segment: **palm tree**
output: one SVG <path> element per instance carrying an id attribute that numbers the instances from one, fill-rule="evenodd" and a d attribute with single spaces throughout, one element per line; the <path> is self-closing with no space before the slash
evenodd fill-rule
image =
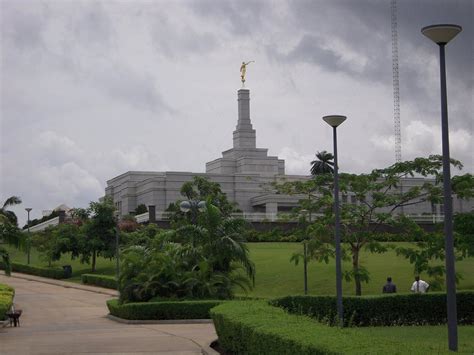
<path id="1" fill-rule="evenodd" d="M 329 153 L 328 152 L 324 150 L 325 151 L 317 152 L 316 155 L 317 160 L 315 160 L 311 161 L 311 175 L 318 175 L 330 173 L 331 175 L 334 171 L 334 164 L 333 160 L 334 158 L 333 154 Z"/>
<path id="2" fill-rule="evenodd" d="M 9 254 L 6 249 L 5 249 L 2 247 L 0 247 L 0 260 L 3 264 L 6 276 L 10 276 L 11 274 L 11 264 Z"/>
<path id="3" fill-rule="evenodd" d="M 14 212 L 7 210 L 7 208 L 14 205 L 21 204 L 22 202 L 20 198 L 16 196 L 12 196 L 6 200 L 3 205 L 0 209 L 0 215 L 2 215 L 6 217 L 9 221 L 9 222 L 15 226 L 17 226 L 17 217 Z"/>

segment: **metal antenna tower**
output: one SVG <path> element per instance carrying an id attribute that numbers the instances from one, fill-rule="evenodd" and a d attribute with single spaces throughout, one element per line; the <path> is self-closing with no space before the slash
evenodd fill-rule
<path id="1" fill-rule="evenodd" d="M 391 24 L 392 46 L 392 66 L 393 88 L 394 114 L 394 125 L 395 147 L 395 154 L 396 162 L 401 162 L 402 159 L 401 154 L 401 140 L 400 117 L 400 105 L 399 82 L 398 48 L 398 43 L 397 4 L 396 0 L 390 0 L 391 14 Z"/>

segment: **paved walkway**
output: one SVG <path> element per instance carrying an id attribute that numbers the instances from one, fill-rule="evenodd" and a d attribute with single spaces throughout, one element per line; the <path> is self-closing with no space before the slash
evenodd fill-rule
<path id="1" fill-rule="evenodd" d="M 15 304 L 24 311 L 21 317 L 21 327 L 14 328 L 0 328 L 0 354 L 131 354 L 174 354 L 178 355 L 205 354 L 217 354 L 207 345 L 217 337 L 212 324 L 158 324 L 134 325 L 117 323 L 106 318 L 108 312 L 105 302 L 115 291 L 24 275 L 16 274 L 10 278 L 0 275 L 0 283 L 9 284 L 16 289 Z"/>

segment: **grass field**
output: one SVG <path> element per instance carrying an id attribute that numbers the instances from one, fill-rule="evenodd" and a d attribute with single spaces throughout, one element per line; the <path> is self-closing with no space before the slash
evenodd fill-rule
<path id="1" fill-rule="evenodd" d="M 407 346 L 411 349 L 409 354 L 452 354 L 448 349 L 448 341 L 447 326 L 395 326 L 393 327 L 371 327 L 350 329 L 357 333 L 362 333 L 369 336 L 375 342 L 385 344 L 386 349 L 383 353 L 390 354 L 407 354 L 406 350 L 401 352 L 397 345 Z M 465 354 L 474 354 L 474 326 L 458 326 L 458 353 Z M 354 349 L 354 353 L 358 353 L 357 349 Z"/>
<path id="2" fill-rule="evenodd" d="M 275 297 L 293 294 L 303 294 L 303 267 L 302 262 L 297 266 L 289 262 L 292 253 L 302 248 L 299 243 L 250 243 L 249 247 L 252 259 L 255 263 L 257 272 L 255 289 L 249 295 L 259 297 Z M 409 292 L 413 279 L 413 268 L 406 259 L 397 256 L 393 250 L 383 254 L 362 253 L 361 261 L 371 274 L 371 281 L 367 284 L 362 284 L 362 293 L 366 295 L 371 294 L 380 294 L 387 276 L 391 276 L 399 292 Z M 329 264 L 313 262 L 308 263 L 308 289 L 310 295 L 335 294 L 335 263 L 332 259 Z M 458 285 L 458 289 L 474 289 L 474 257 L 456 263 L 456 271 L 461 273 L 463 278 Z M 355 284 L 343 281 L 343 294 L 351 295 L 355 294 Z M 343 270 L 351 267 L 351 263 L 343 263 Z M 404 245 L 409 245 L 409 243 L 393 243 L 399 246 Z"/>
<path id="3" fill-rule="evenodd" d="M 256 287 L 247 295 L 251 296 L 268 298 L 288 295 L 303 294 L 303 267 L 302 262 L 297 266 L 289 262 L 291 255 L 302 247 L 300 243 L 248 243 L 250 254 L 256 266 Z M 399 293 L 408 292 L 413 280 L 413 269 L 406 259 L 397 256 L 393 250 L 383 254 L 362 253 L 361 261 L 371 274 L 371 282 L 362 285 L 362 291 L 364 295 L 379 294 L 387 276 L 391 276 L 397 287 Z M 308 286 L 310 295 L 335 294 L 335 265 L 333 259 L 329 264 L 310 262 L 308 266 Z M 474 258 L 470 258 L 456 263 L 456 269 L 463 277 L 459 284 L 457 289 L 474 289 Z M 73 277 L 68 281 L 79 282 L 81 273 L 90 273 L 90 265 L 82 264 L 77 260 L 71 260 L 65 255 L 60 261 L 55 263 L 56 268 L 67 264 L 72 265 Z M 115 260 L 97 258 L 97 273 L 101 274 L 114 275 L 115 269 Z M 26 256 L 24 252 L 9 248 L 13 262 L 26 263 Z M 36 251 L 32 250 L 31 257 L 31 265 L 45 266 L 48 265 L 40 260 Z M 354 284 L 343 281 L 343 294 L 354 295 Z M 344 263 L 343 268 L 351 268 L 350 263 Z M 401 245 L 410 243 L 395 243 Z"/>

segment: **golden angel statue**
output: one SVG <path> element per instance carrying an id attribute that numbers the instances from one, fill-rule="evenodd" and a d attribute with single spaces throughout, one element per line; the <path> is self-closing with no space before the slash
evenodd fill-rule
<path id="1" fill-rule="evenodd" d="M 256 61 L 250 61 L 246 63 L 244 62 L 242 62 L 242 64 L 240 68 L 241 77 L 242 85 L 243 86 L 245 85 L 245 81 L 246 69 L 247 65 Z"/>

